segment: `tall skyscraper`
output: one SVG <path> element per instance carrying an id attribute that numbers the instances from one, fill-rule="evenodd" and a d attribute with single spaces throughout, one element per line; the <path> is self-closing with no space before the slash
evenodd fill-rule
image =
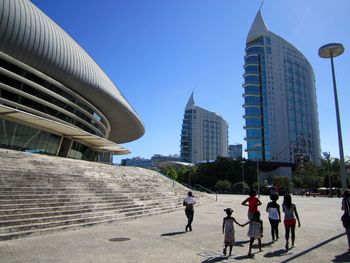
<path id="1" fill-rule="evenodd" d="M 314 72 L 309 62 L 299 50 L 282 38 L 269 31 L 263 20 L 260 9 L 254 20 L 247 37 L 244 70 L 244 96 L 245 124 L 248 159 L 255 160 L 288 162 L 292 163 L 306 161 L 320 163 L 320 145 L 318 115 Z"/>
<path id="2" fill-rule="evenodd" d="M 181 145 L 180 156 L 182 161 L 196 163 L 203 161 L 210 161 L 214 160 L 219 156 L 227 157 L 228 153 L 228 124 L 221 116 L 216 113 L 208 111 L 195 105 L 193 94 L 193 91 L 185 108 L 181 134 Z"/>

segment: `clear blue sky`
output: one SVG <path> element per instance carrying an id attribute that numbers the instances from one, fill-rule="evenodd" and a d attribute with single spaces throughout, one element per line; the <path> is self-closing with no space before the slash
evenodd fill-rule
<path id="1" fill-rule="evenodd" d="M 131 150 L 131 154 L 123 156 L 123 158 L 140 157 L 150 158 L 153 154 L 179 154 L 181 125 L 185 106 L 194 86 L 196 105 L 218 113 L 229 123 L 229 143 L 245 143 L 243 139 L 245 135 L 242 104 L 243 60 L 246 37 L 261 2 L 256 0 L 73 0 L 50 1 L 46 0 L 33 0 L 33 2 L 78 42 L 96 61 L 118 87 L 143 120 L 147 132 L 141 139 L 122 145 Z M 318 57 L 318 47 L 331 42 L 341 42 L 345 48 L 345 54 L 335 59 L 336 72 L 345 155 L 350 156 L 350 14 L 350 0 L 295 0 L 291 1 L 265 0 L 262 9 L 262 13 L 269 30 L 280 36 L 298 48 L 306 57 L 314 68 L 316 81 L 321 142 L 322 151 L 329 151 L 333 157 L 339 157 L 330 61 Z M 122 158 L 116 158 L 117 163 Z"/>

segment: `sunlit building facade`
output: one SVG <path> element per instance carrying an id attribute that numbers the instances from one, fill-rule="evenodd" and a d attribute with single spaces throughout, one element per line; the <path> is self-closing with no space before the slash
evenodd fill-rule
<path id="1" fill-rule="evenodd" d="M 193 163 L 211 161 L 215 160 L 218 156 L 227 157 L 228 153 L 228 124 L 221 116 L 216 113 L 208 111 L 195 105 L 194 98 L 192 93 L 185 108 L 185 110 L 181 133 L 181 145 L 180 156 L 182 161 Z"/>
<path id="2" fill-rule="evenodd" d="M 309 62 L 299 50 L 285 40 L 268 30 L 259 10 L 249 31 L 246 42 L 244 72 L 244 96 L 245 125 L 248 159 L 256 160 L 286 162 L 290 163 L 307 162 L 320 163 L 320 142 L 317 103 L 314 72 Z"/>

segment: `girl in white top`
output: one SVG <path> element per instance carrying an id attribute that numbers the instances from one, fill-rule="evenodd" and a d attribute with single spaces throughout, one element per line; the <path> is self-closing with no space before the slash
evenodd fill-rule
<path id="1" fill-rule="evenodd" d="M 271 202 L 269 202 L 266 208 L 266 212 L 268 212 L 268 215 L 271 227 L 272 242 L 276 241 L 279 237 L 279 233 L 278 226 L 280 221 L 281 223 L 281 218 L 280 207 L 278 203 L 277 202 L 278 198 L 279 198 L 277 194 L 271 194 L 270 196 Z"/>

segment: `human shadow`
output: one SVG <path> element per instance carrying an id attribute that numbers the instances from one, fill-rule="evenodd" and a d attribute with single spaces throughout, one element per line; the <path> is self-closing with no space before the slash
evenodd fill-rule
<path id="1" fill-rule="evenodd" d="M 344 253 L 340 255 L 336 255 L 335 257 L 336 258 L 331 261 L 333 262 L 350 262 L 350 254 L 349 252 L 345 252 L 347 253 Z"/>
<path id="2" fill-rule="evenodd" d="M 236 260 L 242 260 L 249 259 L 253 259 L 255 258 L 255 254 L 261 253 L 263 251 L 258 251 L 251 253 L 250 257 L 249 255 L 241 255 L 234 258 Z"/>
<path id="3" fill-rule="evenodd" d="M 179 232 L 174 232 L 164 233 L 159 236 L 171 236 L 180 235 L 186 233 L 185 231 L 177 231 Z"/>
<path id="4" fill-rule="evenodd" d="M 211 263 L 218 262 L 228 259 L 228 257 L 226 256 L 214 256 L 216 257 L 212 257 L 207 259 L 201 262 L 204 263 Z"/>
<path id="5" fill-rule="evenodd" d="M 277 257 L 284 256 L 292 253 L 286 253 L 288 252 L 284 249 L 280 249 L 272 252 L 269 252 L 264 255 L 264 257 L 268 258 Z"/>
<path id="6" fill-rule="evenodd" d="M 244 240 L 246 241 L 236 241 L 234 245 L 235 246 L 243 247 L 244 244 L 247 244 L 251 241 L 247 240 Z"/>

